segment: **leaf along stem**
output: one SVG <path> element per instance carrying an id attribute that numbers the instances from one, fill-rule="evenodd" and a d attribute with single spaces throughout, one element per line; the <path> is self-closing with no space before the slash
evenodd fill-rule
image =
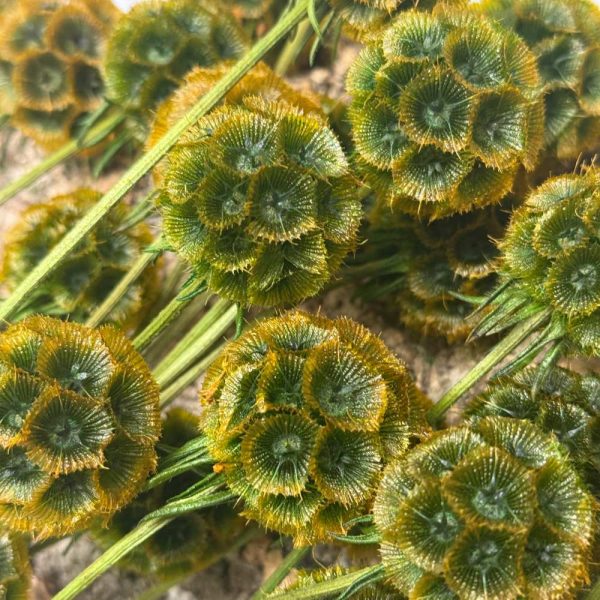
<path id="1" fill-rule="evenodd" d="M 433 424 L 437 423 L 447 410 L 457 402 L 459 398 L 495 367 L 527 338 L 538 329 L 541 324 L 548 320 L 551 314 L 550 310 L 544 310 L 534 315 L 522 323 L 513 328 L 509 334 L 493 347 L 491 351 L 466 375 L 450 389 L 442 397 L 428 412 L 428 419 Z"/>
<path id="2" fill-rule="evenodd" d="M 277 568 L 265 581 L 260 588 L 251 598 L 251 600 L 263 600 L 281 584 L 290 572 L 306 555 L 309 551 L 311 547 L 307 547 L 297 548 L 293 549 L 283 560 Z"/>
<path id="3" fill-rule="evenodd" d="M 170 149 L 187 129 L 216 105 L 222 98 L 273 46 L 287 35 L 306 15 L 309 0 L 297 0 L 296 4 L 282 16 L 272 29 L 251 48 L 222 78 L 212 89 L 208 92 L 178 121 L 163 136 L 155 146 L 137 160 L 125 173 L 122 177 L 43 259 L 0 306 L 0 321 L 8 319 L 19 305 L 40 282 L 60 265 L 63 260 L 71 253 L 85 235 L 91 231 L 121 199 Z"/>
<path id="4" fill-rule="evenodd" d="M 41 177 L 65 160 L 76 154 L 80 151 L 93 146 L 108 135 L 112 131 L 124 120 L 125 116 L 120 110 L 108 116 L 91 128 L 82 139 L 73 139 L 54 152 L 49 155 L 32 169 L 19 178 L 5 186 L 0 192 L 0 206 L 31 185 Z"/>

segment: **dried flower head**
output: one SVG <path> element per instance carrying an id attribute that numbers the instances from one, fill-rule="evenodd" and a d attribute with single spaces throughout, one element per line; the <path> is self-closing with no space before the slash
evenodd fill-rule
<path id="1" fill-rule="evenodd" d="M 460 11 L 440 5 L 430 13 L 411 10 L 400 14 L 391 25 L 365 47 L 349 71 L 346 87 L 353 99 L 350 114 L 358 162 L 367 182 L 381 199 L 408 213 L 437 218 L 497 202 L 510 191 L 519 166 L 534 168 L 543 139 L 543 107 L 535 58 L 518 36 L 466 8 Z"/>
<path id="2" fill-rule="evenodd" d="M 153 239 L 149 229 L 144 223 L 128 227 L 122 227 L 128 212 L 125 207 L 117 207 L 87 236 L 51 276 L 40 285 L 27 301 L 27 313 L 37 312 L 84 321 L 98 307 Z M 88 189 L 78 189 L 69 194 L 57 196 L 46 202 L 31 205 L 22 212 L 20 219 L 7 234 L 1 272 L 3 282 L 10 292 L 14 289 L 101 197 L 101 193 Z M 127 329 L 135 327 L 145 315 L 140 308 L 151 303 L 157 294 L 158 266 L 152 266 L 132 285 L 111 314 L 110 321 Z"/>
<path id="3" fill-rule="evenodd" d="M 197 512 L 189 513 L 175 519 L 126 556 L 118 565 L 145 575 L 152 575 L 162 578 L 199 571 L 221 557 L 222 553 L 228 549 L 244 528 L 244 521 L 237 516 L 229 505 L 223 505 Z M 192 486 L 200 475 L 209 474 L 210 465 L 204 471 L 200 467 L 182 474 L 155 488 L 139 495 L 130 503 L 114 515 L 107 528 L 95 527 L 92 534 L 101 547 L 107 549 L 136 527 L 142 518 L 165 505 L 168 500 Z M 180 448 L 199 434 L 199 418 L 180 408 L 174 408 L 168 413 L 163 421 L 161 441 L 163 452 L 159 452 L 159 468 L 168 451 Z"/>
<path id="4" fill-rule="evenodd" d="M 382 536 L 381 554 L 388 581 L 410 597 L 503 600 L 522 598 L 569 598 L 574 588 L 586 580 L 586 560 L 594 527 L 594 501 L 568 460 L 564 456 L 556 439 L 528 421 L 499 417 L 486 417 L 473 424 L 439 432 L 388 467 L 384 475 L 374 506 L 375 522 Z"/>
<path id="5" fill-rule="evenodd" d="M 105 54 L 106 39 L 119 13 L 110 0 L 67 0 L 52 2 L 41 0 L 23 0 L 0 15 L 0 112 L 11 115 L 13 125 L 45 147 L 51 148 L 62 144 L 72 136 L 73 129 L 82 116 L 98 107 L 104 94 L 104 83 L 100 68 Z"/>
<path id="6" fill-rule="evenodd" d="M 574 159 L 584 152 L 599 152 L 600 146 L 600 8 L 591 0 L 485 0 L 482 4 L 483 11 L 518 33 L 535 55 L 544 91 L 545 117 L 545 144 L 562 159 Z"/>
<path id="7" fill-rule="evenodd" d="M 244 514 L 275 531 L 292 536 L 298 545 L 330 539 L 332 533 L 344 533 L 346 522 L 368 509 L 384 465 L 391 459 L 404 453 L 414 437 L 425 435 L 428 430 L 424 416 L 426 401 L 416 389 L 404 365 L 391 354 L 380 340 L 361 326 L 345 318 L 334 321 L 297 312 L 259 322 L 228 347 L 207 373 L 201 397 L 204 405 L 203 426 L 210 452 L 233 492 L 244 500 Z"/>
<path id="8" fill-rule="evenodd" d="M 489 317 L 499 324 L 512 324 L 533 313 L 534 309 L 552 311 L 552 325 L 551 340 L 564 340 L 575 352 L 598 356 L 600 349 L 600 170 L 590 169 L 580 175 L 565 175 L 549 179 L 530 194 L 523 207 L 514 213 L 505 237 L 500 245 L 502 256 L 500 271 L 506 281 L 503 288 L 493 299 L 495 309 Z"/>
<path id="9" fill-rule="evenodd" d="M 196 66 L 212 66 L 222 61 L 239 57 L 246 47 L 245 36 L 231 15 L 227 13 L 221 3 L 211 3 L 207 0 L 147 0 L 134 6 L 131 11 L 119 21 L 109 41 L 105 69 L 109 98 L 134 113 L 143 120 L 147 119 L 152 111 L 180 85 L 188 72 Z"/>
<path id="10" fill-rule="evenodd" d="M 32 316 L 0 333 L 0 524 L 8 530 L 33 532 L 40 537 L 59 536 L 82 530 L 98 518 L 106 519 L 134 497 L 155 465 L 154 445 L 159 436 L 158 388 L 145 362 L 121 333 L 110 325 L 96 330 L 48 317 Z"/>
<path id="11" fill-rule="evenodd" d="M 31 599 L 30 590 L 31 569 L 29 561 L 29 555 L 26 540 L 20 535 L 9 533 L 3 533 L 0 537 L 0 597 L 4 600 L 27 600 Z"/>
<path id="12" fill-rule="evenodd" d="M 355 247 L 361 209 L 355 182 L 349 172 L 347 161 L 341 145 L 312 99 L 292 90 L 265 66 L 261 65 L 244 78 L 226 97 L 224 103 L 191 127 L 167 156 L 162 194 L 159 203 L 165 237 L 177 254 L 190 263 L 198 280 L 205 281 L 212 291 L 244 305 L 280 306 L 294 303 L 316 294 L 337 270 L 346 254 Z M 218 71 L 198 71 L 165 110 L 164 121 L 181 111 L 197 93 L 220 76 Z"/>

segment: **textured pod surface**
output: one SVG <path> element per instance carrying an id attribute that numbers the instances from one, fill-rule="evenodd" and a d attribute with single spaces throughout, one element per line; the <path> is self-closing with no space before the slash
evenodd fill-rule
<path id="1" fill-rule="evenodd" d="M 389 582 L 411 597 L 504 600 L 520 598 L 571 598 L 575 588 L 586 580 L 586 560 L 594 529 L 594 502 L 554 437 L 527 421 L 501 417 L 485 417 L 470 426 L 457 427 L 437 433 L 386 469 L 374 506 L 375 521 L 382 535 L 381 554 Z"/>
<path id="2" fill-rule="evenodd" d="M 167 156 L 157 175 L 164 185 L 158 206 L 163 218 L 163 231 L 172 248 L 191 265 L 198 280 L 204 280 L 212 291 L 244 305 L 277 306 L 289 305 L 316 294 L 337 270 L 346 255 L 354 249 L 361 212 L 356 183 L 350 173 L 343 149 L 312 98 L 294 91 L 264 65 L 259 65 L 228 94 L 222 104 L 190 129 Z M 223 70 L 199 70 L 191 75 L 188 82 L 159 113 L 154 132 L 160 132 L 216 79 Z"/>
<path id="3" fill-rule="evenodd" d="M 404 365 L 391 354 L 380 340 L 361 326 L 347 319 L 330 320 L 297 312 L 260 322 L 228 346 L 207 374 L 201 396 L 204 405 L 203 428 L 209 442 L 209 451 L 228 481 L 230 488 L 244 500 L 244 514 L 275 531 L 292 536 L 297 544 L 312 543 L 329 539 L 332 533 L 344 533 L 346 522 L 359 515 L 369 506 L 384 466 L 391 458 L 403 454 L 413 440 L 428 433 L 424 413 L 427 403 L 415 387 Z"/>
<path id="4" fill-rule="evenodd" d="M 177 518 L 124 558 L 119 565 L 145 575 L 153 575 L 159 578 L 167 578 L 181 574 L 198 572 L 220 558 L 244 529 L 245 522 L 237 516 L 228 504 L 194 513 L 190 513 Z M 107 528 L 96 527 L 92 534 L 102 548 L 107 549 L 132 530 L 147 514 L 164 506 L 169 499 L 185 491 L 195 483 L 199 476 L 210 474 L 210 465 L 205 468 L 200 467 L 171 479 L 158 487 L 139 495 L 130 503 L 114 515 Z M 167 452 L 180 448 L 199 434 L 199 421 L 197 417 L 181 408 L 170 409 L 163 421 L 159 458 L 159 470 L 161 460 Z"/>
<path id="5" fill-rule="evenodd" d="M 32 294 L 27 303 L 27 312 L 40 312 L 83 321 L 100 305 L 153 239 L 149 227 L 143 223 L 124 228 L 123 224 L 128 214 L 126 207 L 120 206 L 113 210 L 101 224 L 90 233 L 51 276 Z M 1 271 L 3 282 L 9 292 L 13 290 L 103 195 L 90 189 L 79 189 L 68 194 L 55 197 L 48 201 L 31 205 L 22 212 L 20 220 L 6 235 Z M 134 329 L 145 315 L 141 308 L 150 306 L 157 293 L 159 268 L 153 264 L 130 288 L 111 313 L 110 321 L 126 329 Z"/>
<path id="6" fill-rule="evenodd" d="M 31 579 L 31 570 L 27 545 L 27 541 L 20 535 L 9 533 L 3 533 L 0 537 L 0 596 L 5 600 L 29 600 L 31 597 L 30 591 Z"/>
<path id="7" fill-rule="evenodd" d="M 498 299 L 499 304 L 510 298 L 523 300 L 553 310 L 553 317 L 565 332 L 566 338 L 576 352 L 600 356 L 600 171 L 590 168 L 583 175 L 565 175 L 549 179 L 530 194 L 523 207 L 513 214 L 507 233 L 500 245 L 502 256 L 500 272 L 513 282 Z"/>
<path id="8" fill-rule="evenodd" d="M 562 159 L 575 159 L 582 153 L 597 153 L 600 147 L 600 8 L 591 0 L 580 0 L 573 2 L 566 0 L 485 0 L 481 6 L 484 12 L 518 33 L 535 54 L 543 87 L 546 120 L 545 129 L 545 144 Z"/>
<path id="9" fill-rule="evenodd" d="M 109 98 L 146 120 L 152 110 L 181 84 L 186 74 L 196 66 L 210 67 L 224 60 L 232 60 L 241 56 L 246 46 L 245 36 L 233 17 L 228 14 L 226 5 L 217 2 L 213 3 L 203 0 L 150 0 L 138 4 L 119 21 L 109 41 L 105 69 Z"/>
<path id="10" fill-rule="evenodd" d="M 381 201 L 391 203 L 395 209 L 424 217 L 439 218 L 497 202 L 510 191 L 517 171 L 522 166 L 533 169 L 543 142 L 543 106 L 535 57 L 517 35 L 468 9 L 459 10 L 440 4 L 430 12 L 407 11 L 399 15 L 389 27 L 367 44 L 349 71 L 346 86 L 352 100 L 350 115 L 359 168 Z"/>
<path id="11" fill-rule="evenodd" d="M 97 108 L 102 100 L 105 89 L 101 68 L 106 49 L 106 40 L 119 13 L 110 0 L 65 0 L 54 2 L 39 0 L 25 0 L 0 14 L 0 112 L 12 115 L 12 123 L 24 133 L 45 147 L 52 148 L 62 144 L 72 136 L 74 126 L 83 115 Z"/>
<path id="12" fill-rule="evenodd" d="M 48 317 L 34 316 L 8 328 L 0 337 L 0 522 L 6 529 L 34 533 L 39 537 L 60 536 L 84 529 L 95 519 L 106 519 L 135 496 L 156 463 L 154 446 L 160 434 L 160 421 L 158 407 L 158 388 L 145 362 L 121 333 L 109 325 L 96 330 Z"/>

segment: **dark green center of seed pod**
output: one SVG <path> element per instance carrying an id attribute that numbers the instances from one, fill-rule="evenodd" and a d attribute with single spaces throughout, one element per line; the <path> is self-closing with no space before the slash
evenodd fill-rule
<path id="1" fill-rule="evenodd" d="M 272 450 L 275 457 L 279 460 L 280 464 L 290 462 L 294 462 L 298 455 L 303 449 L 304 444 L 300 436 L 296 434 L 288 433 L 277 438 L 272 445 Z"/>
<path id="2" fill-rule="evenodd" d="M 48 425 L 48 439 L 54 446 L 62 448 L 70 448 L 81 444 L 81 424 L 75 419 L 67 415 L 60 415 L 55 418 L 54 423 Z"/>
<path id="3" fill-rule="evenodd" d="M 484 573 L 498 566 L 498 559 L 502 552 L 502 551 L 497 542 L 493 540 L 481 540 L 476 542 L 474 547 L 471 552 L 466 556 L 467 560 L 468 566 L 473 568 L 479 572 Z"/>
<path id="4" fill-rule="evenodd" d="M 450 120 L 452 107 L 442 98 L 438 98 L 428 103 L 425 107 L 423 115 L 426 122 L 431 128 L 438 129 L 445 126 Z"/>
<path id="5" fill-rule="evenodd" d="M 598 276 L 597 267 L 592 264 L 583 264 L 574 270 L 569 277 L 569 281 L 572 287 L 578 292 L 582 292 L 597 286 L 598 280 Z"/>
<path id="6" fill-rule="evenodd" d="M 447 544 L 451 542 L 455 539 L 461 528 L 460 523 L 454 514 L 448 510 L 442 510 L 433 515 L 429 522 L 430 530 L 429 530 L 431 537 L 435 539 L 438 543 Z"/>
<path id="7" fill-rule="evenodd" d="M 502 489 L 498 489 L 495 485 L 491 484 L 477 491 L 472 501 L 475 508 L 482 515 L 496 521 L 506 518 L 509 508 L 506 497 L 506 490 Z"/>

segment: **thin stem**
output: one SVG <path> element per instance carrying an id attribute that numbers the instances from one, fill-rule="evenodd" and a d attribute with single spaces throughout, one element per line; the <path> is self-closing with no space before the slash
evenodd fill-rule
<path id="1" fill-rule="evenodd" d="M 598 579 L 595 583 L 593 587 L 588 594 L 586 598 L 586 600 L 600 600 L 600 579 Z"/>
<path id="2" fill-rule="evenodd" d="M 290 67 L 295 61 L 313 33 L 312 26 L 309 20 L 305 19 L 300 23 L 294 36 L 285 45 L 275 65 L 274 69 L 275 73 L 281 76 L 285 75 Z"/>
<path id="3" fill-rule="evenodd" d="M 285 13 L 275 26 L 260 40 L 229 70 L 213 88 L 200 98 L 192 108 L 164 134 L 157 144 L 134 163 L 122 177 L 46 256 L 20 284 L 0 307 L 0 321 L 8 319 L 18 306 L 39 283 L 60 265 L 63 260 L 74 250 L 79 243 L 106 215 L 121 199 L 171 148 L 188 128 L 215 106 L 222 98 L 273 46 L 287 35 L 306 15 L 310 0 L 297 0 L 295 6 Z"/>
<path id="4" fill-rule="evenodd" d="M 436 423 L 450 407 L 454 405 L 459 399 L 464 394 L 514 350 L 528 337 L 539 328 L 541 324 L 549 318 L 550 312 L 546 310 L 536 314 L 517 326 L 490 351 L 473 369 L 448 391 L 442 397 L 428 412 L 428 418 L 431 423 Z"/>
<path id="5" fill-rule="evenodd" d="M 32 169 L 16 180 L 10 183 L 0 191 L 0 206 L 12 198 L 21 191 L 27 188 L 49 171 L 68 158 L 76 154 L 81 150 L 88 148 L 94 145 L 104 138 L 118 126 L 125 118 L 122 112 L 116 112 L 101 121 L 89 130 L 87 134 L 81 139 L 73 139 L 47 157 Z"/>
<path id="6" fill-rule="evenodd" d="M 288 554 L 277 568 L 267 579 L 262 585 L 260 589 L 251 597 L 251 600 L 261 600 L 265 598 L 277 588 L 284 580 L 293 568 L 306 556 L 310 549 L 310 547 L 295 548 Z"/>
<path id="7" fill-rule="evenodd" d="M 308 587 L 295 590 L 284 590 L 279 593 L 272 594 L 269 600 L 307 600 L 319 598 L 325 596 L 330 597 L 342 593 L 348 588 L 358 581 L 371 575 L 376 576 L 382 569 L 381 563 L 342 575 L 333 579 L 317 583 Z"/>
<path id="8" fill-rule="evenodd" d="M 132 284 L 141 276 L 144 271 L 160 254 L 160 252 L 150 251 L 145 251 L 140 256 L 133 264 L 130 269 L 123 277 L 103 302 L 92 314 L 87 320 L 86 325 L 93 328 L 97 326 L 105 320 L 125 295 Z"/>

